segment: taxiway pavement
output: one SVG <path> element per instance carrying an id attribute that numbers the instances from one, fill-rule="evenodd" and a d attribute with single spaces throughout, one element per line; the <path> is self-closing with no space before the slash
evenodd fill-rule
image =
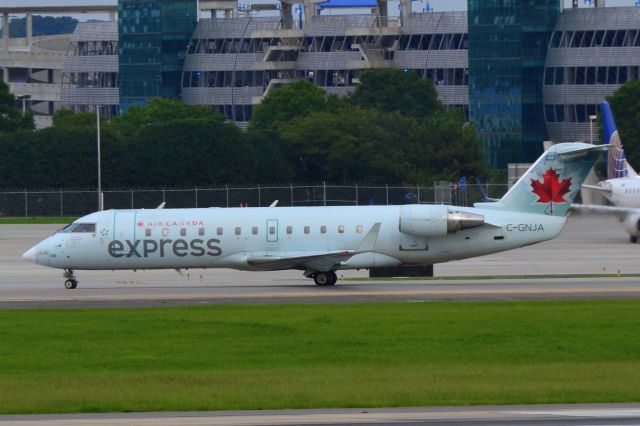
<path id="1" fill-rule="evenodd" d="M 340 280 L 334 288 L 318 288 L 298 271 L 248 272 L 221 269 L 191 270 L 181 277 L 173 270 L 151 271 L 78 271 L 79 287 L 75 290 L 64 290 L 61 271 L 32 264 L 21 260 L 22 253 L 61 226 L 55 225 L 0 225 L 0 307 L 59 306 L 145 306 L 163 304 L 226 303 L 334 302 L 341 303 L 390 300 L 419 301 L 438 299 L 551 299 L 574 298 L 640 298 L 640 245 L 629 244 L 627 235 L 614 217 L 575 216 L 571 218 L 563 233 L 555 240 L 516 250 L 465 260 L 435 265 L 436 277 L 459 277 L 453 280 L 356 281 L 352 279 L 367 277 L 367 271 L 339 271 Z M 604 278 L 531 278 L 542 275 L 594 275 L 603 273 L 614 275 Z M 477 279 L 478 276 L 507 276 L 521 278 Z M 638 277 L 615 277 L 619 274 L 638 274 Z"/>
<path id="2" fill-rule="evenodd" d="M 218 412 L 164 413 L 81 414 L 77 415 L 52 415 L 0 416 L 0 425 L 5 426 L 33 426 L 37 425 L 60 426 L 90 425 L 94 426 L 111 425 L 145 426 L 150 425 L 161 426 L 178 424 L 187 426 L 216 425 L 235 426 L 272 425 L 276 426 L 293 425 L 412 425 L 420 424 L 439 425 L 470 424 L 517 425 L 640 425 L 640 404 L 580 404 L 574 405 L 492 406 L 415 408 L 365 409 L 286 410 Z"/>

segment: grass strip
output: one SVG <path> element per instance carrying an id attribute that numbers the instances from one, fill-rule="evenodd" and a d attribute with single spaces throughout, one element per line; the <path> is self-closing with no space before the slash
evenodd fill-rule
<path id="1" fill-rule="evenodd" d="M 4 217 L 0 217 L 0 225 L 5 224 L 66 224 L 71 223 L 78 218 L 74 216 L 54 216 L 32 217 L 13 217 L 8 216 Z"/>
<path id="2" fill-rule="evenodd" d="M 0 310 L 0 413 L 53 413 L 355 407 L 543 403 L 627 402 L 640 400 L 640 300 L 618 301 L 487 302 L 452 302 L 333 305 L 234 305 L 138 309 L 94 309 Z"/>

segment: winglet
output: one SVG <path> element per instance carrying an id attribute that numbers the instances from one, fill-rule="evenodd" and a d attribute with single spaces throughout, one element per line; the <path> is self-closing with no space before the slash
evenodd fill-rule
<path id="1" fill-rule="evenodd" d="M 381 224 L 380 222 L 375 223 L 356 249 L 356 252 L 370 252 L 374 250 L 375 245 L 380 230 Z"/>

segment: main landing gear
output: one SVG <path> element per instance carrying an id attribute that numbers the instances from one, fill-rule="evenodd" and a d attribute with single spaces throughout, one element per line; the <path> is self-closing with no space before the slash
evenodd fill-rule
<path id="1" fill-rule="evenodd" d="M 66 289 L 75 289 L 77 286 L 78 282 L 71 269 L 65 269 L 63 273 L 63 277 L 66 278 L 65 284 L 64 284 Z"/>
<path id="2" fill-rule="evenodd" d="M 324 272 L 316 272 L 309 276 L 314 279 L 314 281 L 317 286 L 333 286 L 337 281 L 337 274 L 333 271 L 328 271 Z"/>

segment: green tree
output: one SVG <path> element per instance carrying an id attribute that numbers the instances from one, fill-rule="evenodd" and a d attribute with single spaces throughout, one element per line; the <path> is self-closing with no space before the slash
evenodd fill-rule
<path id="1" fill-rule="evenodd" d="M 451 109 L 447 111 L 441 111 L 432 115 L 419 125 L 415 127 L 405 147 L 404 157 L 408 160 L 410 172 L 408 178 L 410 182 L 430 183 L 440 180 L 456 182 L 460 176 L 469 177 L 473 176 L 485 179 L 494 175 L 494 171 L 486 166 L 483 157 L 483 141 L 478 135 L 474 126 L 465 123 L 462 113 L 456 109 Z"/>
<path id="2" fill-rule="evenodd" d="M 20 109 L 16 105 L 16 99 L 14 95 L 10 93 L 8 85 L 1 80 L 0 81 L 0 134 L 11 132 L 21 129 L 31 129 L 35 128 L 32 114 L 28 113 L 23 115 Z"/>
<path id="3" fill-rule="evenodd" d="M 611 106 L 618 129 L 620 137 L 624 147 L 626 156 L 630 164 L 635 168 L 640 168 L 640 81 L 634 80 L 623 85 L 611 96 L 607 98 Z"/>
<path id="4" fill-rule="evenodd" d="M 329 95 L 322 89 L 307 80 L 298 80 L 291 84 L 272 90 L 255 109 L 249 126 L 250 130 L 258 129 L 277 128 L 297 117 L 304 116 L 313 112 L 336 111 L 340 109 L 344 103 L 341 99 L 334 95 Z"/>
<path id="5" fill-rule="evenodd" d="M 33 22 L 33 35 L 36 36 L 55 35 L 60 34 L 71 34 L 75 29 L 79 21 L 76 19 L 69 16 L 64 16 L 58 17 L 34 15 L 32 18 Z M 15 18 L 11 19 L 9 27 L 10 37 L 26 37 L 26 18 Z"/>
<path id="6" fill-rule="evenodd" d="M 421 120 L 438 111 L 442 110 L 442 106 L 437 98 L 437 94 L 432 82 L 422 78 L 415 73 L 394 69 L 373 69 L 363 72 L 359 78 L 360 82 L 357 86 L 350 99 L 353 104 L 367 108 L 374 108 L 387 112 L 397 111 L 404 115 Z"/>
<path id="7" fill-rule="evenodd" d="M 53 120 L 53 126 L 56 127 L 82 126 L 95 128 L 97 124 L 96 114 L 87 112 L 77 113 L 69 109 L 60 109 L 54 113 Z"/>
<path id="8" fill-rule="evenodd" d="M 130 136 L 137 131 L 144 130 L 145 126 L 156 123 L 168 123 L 172 121 L 187 119 L 208 121 L 221 123 L 225 119 L 222 115 L 218 113 L 211 107 L 195 105 L 189 105 L 177 99 L 152 98 L 145 106 L 131 106 L 119 117 L 114 119 L 111 124 L 117 131 Z"/>

